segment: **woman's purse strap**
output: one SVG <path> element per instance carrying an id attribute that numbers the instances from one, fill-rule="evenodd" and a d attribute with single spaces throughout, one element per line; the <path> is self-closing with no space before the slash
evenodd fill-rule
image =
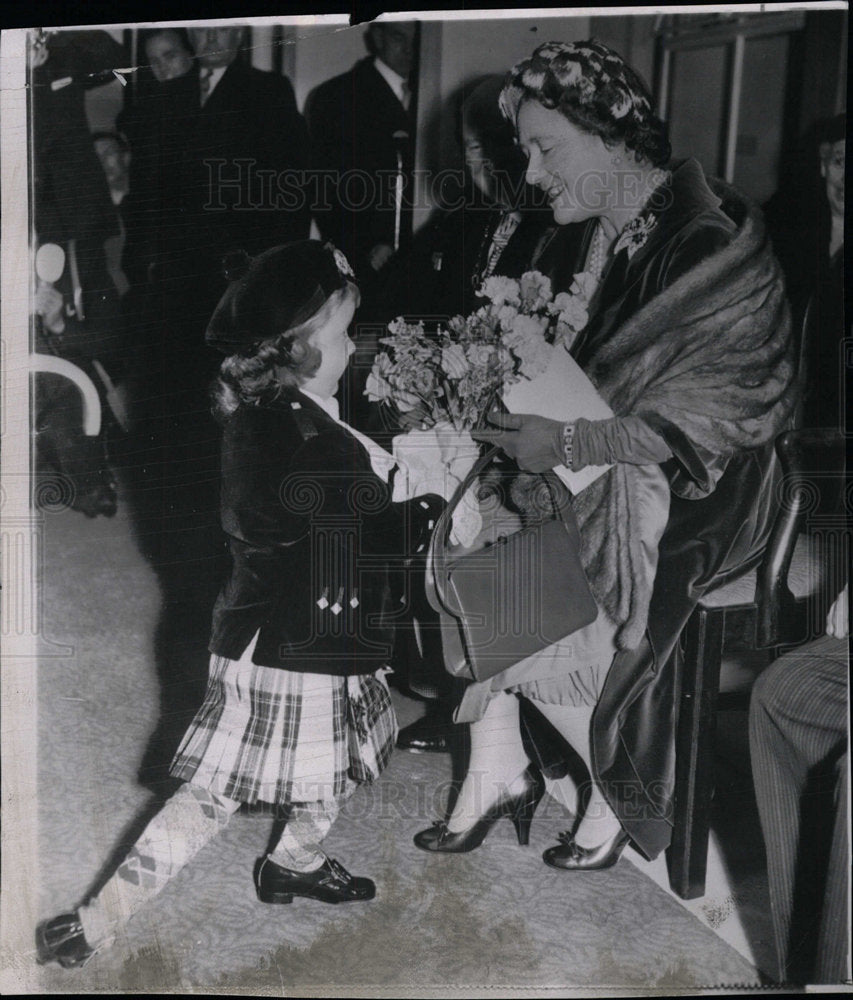
<path id="1" fill-rule="evenodd" d="M 431 590 L 438 601 L 450 614 L 454 614 L 454 609 L 448 602 L 442 579 L 442 575 L 435 563 L 438 559 L 437 544 L 446 553 L 452 522 L 453 513 L 470 487 L 501 451 L 499 447 L 494 445 L 480 457 L 456 489 L 451 499 L 440 516 L 431 535 L 426 560 L 426 584 L 427 596 Z M 564 514 L 566 503 L 559 500 L 558 483 L 553 472 L 541 473 L 551 495 L 552 506 L 568 531 L 572 530 Z"/>

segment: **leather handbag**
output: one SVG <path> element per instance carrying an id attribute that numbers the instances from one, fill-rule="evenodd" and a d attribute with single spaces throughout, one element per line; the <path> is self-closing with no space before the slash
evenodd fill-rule
<path id="1" fill-rule="evenodd" d="M 456 621 L 464 656 L 448 657 L 445 643 L 446 669 L 452 674 L 481 682 L 492 677 L 596 620 L 598 610 L 580 560 L 580 535 L 565 488 L 551 472 L 543 475 L 540 495 L 548 495 L 548 518 L 540 518 L 515 533 L 500 536 L 482 548 L 459 555 L 449 550 L 449 536 L 454 511 L 472 484 L 501 450 L 494 446 L 479 459 L 456 491 L 436 524 L 428 550 L 426 593 L 433 610 Z"/>

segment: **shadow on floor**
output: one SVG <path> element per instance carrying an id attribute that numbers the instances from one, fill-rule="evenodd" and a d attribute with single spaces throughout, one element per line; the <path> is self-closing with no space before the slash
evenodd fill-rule
<path id="1" fill-rule="evenodd" d="M 143 756 L 138 773 L 140 783 L 162 799 L 169 796 L 178 783 L 168 776 L 168 767 L 182 737 L 202 701 L 205 691 L 209 658 L 208 645 L 212 609 L 229 567 L 227 544 L 219 522 L 219 453 L 220 431 L 207 409 L 206 397 L 200 386 L 194 388 L 195 407 L 169 407 L 161 396 L 155 411 L 143 413 L 116 453 L 116 464 L 124 498 L 129 508 L 134 542 L 157 576 L 162 600 L 155 632 L 155 659 L 160 692 L 159 720 Z"/>

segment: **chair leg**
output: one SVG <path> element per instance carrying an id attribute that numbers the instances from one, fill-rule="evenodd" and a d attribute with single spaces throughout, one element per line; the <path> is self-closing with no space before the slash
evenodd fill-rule
<path id="1" fill-rule="evenodd" d="M 667 853 L 670 886 L 681 899 L 692 899 L 704 896 L 711 807 L 714 782 L 713 764 L 716 710 L 723 639 L 724 613 L 721 609 L 708 610 L 700 606 L 692 614 L 685 628 L 680 707 L 677 732 L 674 819 L 673 838 Z"/>

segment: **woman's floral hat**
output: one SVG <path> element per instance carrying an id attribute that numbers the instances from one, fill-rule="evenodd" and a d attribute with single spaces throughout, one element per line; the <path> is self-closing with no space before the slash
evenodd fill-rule
<path id="1" fill-rule="evenodd" d="M 515 122 L 522 99 L 532 97 L 548 108 L 555 108 L 564 103 L 574 102 L 618 121 L 632 117 L 640 122 L 652 113 L 649 94 L 641 79 L 618 54 L 594 39 L 574 43 L 548 42 L 539 46 L 531 56 L 521 61 L 510 70 L 499 103 L 504 116 Z"/>
<path id="2" fill-rule="evenodd" d="M 345 255 L 331 244 L 313 240 L 302 240 L 273 248 L 253 258 L 244 253 L 233 255 L 226 266 L 226 276 L 230 282 L 207 327 L 205 338 L 209 345 L 226 354 L 244 353 L 259 343 L 301 325 L 317 313 L 334 292 L 356 280 Z"/>

